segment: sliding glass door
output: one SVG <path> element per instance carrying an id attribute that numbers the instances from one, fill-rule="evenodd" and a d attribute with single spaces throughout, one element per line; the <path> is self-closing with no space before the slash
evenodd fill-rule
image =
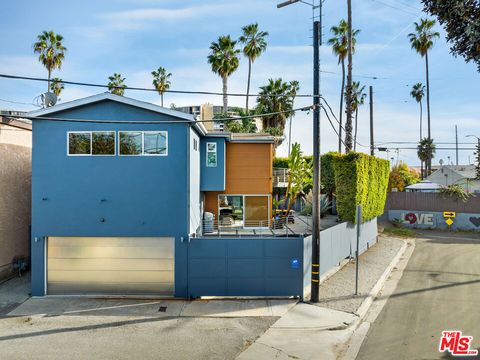
<path id="1" fill-rule="evenodd" d="M 270 223 L 270 195 L 219 195 L 218 200 L 218 221 L 220 226 L 240 228 L 262 228 L 269 227 Z"/>

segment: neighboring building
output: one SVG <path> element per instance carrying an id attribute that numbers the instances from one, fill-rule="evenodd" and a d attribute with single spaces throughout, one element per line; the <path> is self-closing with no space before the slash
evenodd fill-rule
<path id="1" fill-rule="evenodd" d="M 215 115 L 222 114 L 223 112 L 223 106 L 214 105 L 207 103 L 206 104 L 189 106 L 179 107 L 174 109 L 179 111 L 194 115 L 197 120 L 204 121 L 203 125 L 204 125 L 207 131 L 224 131 L 224 126 L 223 122 L 211 122 L 208 120 L 213 120 Z M 263 128 L 263 124 L 261 118 L 253 118 L 254 121 L 257 128 L 257 132 L 262 132 Z M 229 107 L 228 115 L 232 117 L 238 116 L 238 114 L 235 110 L 239 108 Z"/>
<path id="2" fill-rule="evenodd" d="M 22 116 L 22 112 L 0 111 L 0 118 L 0 280 L 9 276 L 18 269 L 13 264 L 28 266 L 29 256 L 29 246 L 31 215 L 31 161 L 32 139 L 32 125 L 26 120 L 16 120 L 7 116 Z"/>
<path id="3" fill-rule="evenodd" d="M 476 179 L 475 166 L 473 165 L 443 165 L 438 169 L 428 176 L 426 179 L 434 183 L 444 186 L 448 186 L 453 184 L 457 184 L 461 186 L 466 190 L 470 192 L 480 192 L 480 180 Z"/>
<path id="4" fill-rule="evenodd" d="M 436 183 L 434 183 L 428 180 L 424 180 L 417 183 L 405 187 L 405 191 L 408 192 L 439 192 L 443 186 Z"/>
<path id="5" fill-rule="evenodd" d="M 33 125 L 32 200 L 32 294 L 39 296 L 50 294 L 151 294 L 184 297 L 194 293 L 219 295 L 223 294 L 282 295 L 297 295 L 300 287 L 296 282 L 294 290 L 289 290 L 288 278 L 302 279 L 302 264 L 291 266 L 291 259 L 301 259 L 303 240 L 250 240 L 235 237 L 203 239 L 208 231 L 218 228 L 218 224 L 240 231 L 264 229 L 272 236 L 270 228 L 271 215 L 273 137 L 259 134 L 234 134 L 208 131 L 190 115 L 129 98 L 104 93 L 32 112 Z M 226 257 L 246 254 L 235 260 L 237 266 L 225 269 Z M 251 266 L 263 268 L 262 257 L 268 257 L 268 270 L 252 273 Z M 226 281 L 235 272 L 239 272 L 239 277 Z M 237 246 L 234 252 L 227 251 L 228 246 Z M 81 119 L 97 120 L 88 123 Z"/>

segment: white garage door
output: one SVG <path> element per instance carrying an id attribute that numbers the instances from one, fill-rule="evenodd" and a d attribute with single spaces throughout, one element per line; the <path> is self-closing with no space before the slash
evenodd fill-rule
<path id="1" fill-rule="evenodd" d="M 149 294 L 173 296 L 174 292 L 174 238 L 142 237 L 138 238 L 122 237 L 48 237 L 47 294 L 119 294 L 123 295 L 136 294 Z"/>

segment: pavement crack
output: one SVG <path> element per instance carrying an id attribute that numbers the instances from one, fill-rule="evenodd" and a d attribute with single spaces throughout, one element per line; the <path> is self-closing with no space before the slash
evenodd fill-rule
<path id="1" fill-rule="evenodd" d="M 275 358 L 278 358 L 279 355 L 283 353 L 284 354 L 290 358 L 295 359 L 300 359 L 300 358 L 294 355 L 292 355 L 284 351 L 283 350 L 273 346 L 263 343 L 259 341 L 256 342 L 256 343 L 272 349 L 277 351 Z"/>

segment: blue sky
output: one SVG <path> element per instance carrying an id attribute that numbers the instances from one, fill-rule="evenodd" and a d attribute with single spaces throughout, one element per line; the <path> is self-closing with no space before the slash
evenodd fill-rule
<path id="1" fill-rule="evenodd" d="M 300 80 L 301 93 L 312 93 L 311 9 L 299 3 L 283 9 L 276 9 L 277 1 L 265 0 L 175 0 L 132 0 L 34 1 L 12 1 L 2 5 L 2 13 L 6 15 L 0 24 L 1 35 L 0 66 L 1 72 L 20 75 L 47 77 L 32 50 L 36 35 L 43 30 L 53 30 L 63 35 L 68 50 L 62 70 L 53 74 L 66 80 L 105 83 L 109 75 L 118 71 L 126 77 L 128 86 L 151 87 L 150 72 L 161 65 L 173 73 L 171 89 L 221 91 L 221 79 L 211 72 L 206 60 L 210 43 L 220 35 L 228 34 L 238 38 L 242 26 L 254 22 L 270 33 L 267 52 L 254 63 L 252 85 L 253 92 L 270 78 L 282 77 L 285 81 Z M 374 85 L 375 129 L 376 142 L 418 141 L 419 106 L 409 96 L 411 84 L 424 80 L 424 60 L 410 49 L 406 35 L 413 30 L 412 23 L 422 17 L 420 0 L 363 0 L 354 2 L 353 16 L 354 28 L 361 29 L 354 61 L 354 77 L 366 86 Z M 458 125 L 460 142 L 473 142 L 464 136 L 471 133 L 480 136 L 480 75 L 474 66 L 450 55 L 443 30 L 438 26 L 441 36 L 430 55 L 432 136 L 438 142 L 454 142 L 454 124 Z M 322 67 L 322 92 L 337 113 L 340 91 L 340 68 L 329 47 L 325 45 L 321 49 Z M 31 103 L 33 98 L 46 89 L 44 83 L 0 79 L 0 99 Z M 305 153 L 312 153 L 312 136 L 311 115 L 299 113 L 293 122 L 292 139 L 301 143 Z M 346 0 L 326 0 L 324 4 L 323 35 L 324 43 L 330 37 L 329 28 L 346 16 Z M 192 95 L 174 95 L 166 94 L 165 104 L 174 103 L 178 106 L 208 102 L 221 104 L 221 97 Z M 247 62 L 242 58 L 241 65 L 229 81 L 229 92 L 246 92 Z M 337 149 L 337 139 L 326 118 L 322 116 L 322 152 Z M 359 144 L 369 144 L 368 103 L 359 110 Z M 96 93 L 99 89 L 67 86 L 60 99 L 66 101 Z M 127 91 L 126 96 L 157 103 L 161 99 L 154 93 Z M 398 157 L 412 165 L 419 164 L 414 150 L 401 150 Z M 1 109 L 32 109 L 33 106 L 0 102 Z M 434 164 L 441 158 L 446 162 L 448 156 L 454 161 L 455 151 L 438 151 Z M 473 162 L 473 151 L 460 151 L 460 163 Z M 230 97 L 230 105 L 244 105 L 244 100 Z M 309 105 L 312 101 L 300 98 L 295 106 Z M 286 142 L 278 150 L 279 155 L 286 155 Z"/>

